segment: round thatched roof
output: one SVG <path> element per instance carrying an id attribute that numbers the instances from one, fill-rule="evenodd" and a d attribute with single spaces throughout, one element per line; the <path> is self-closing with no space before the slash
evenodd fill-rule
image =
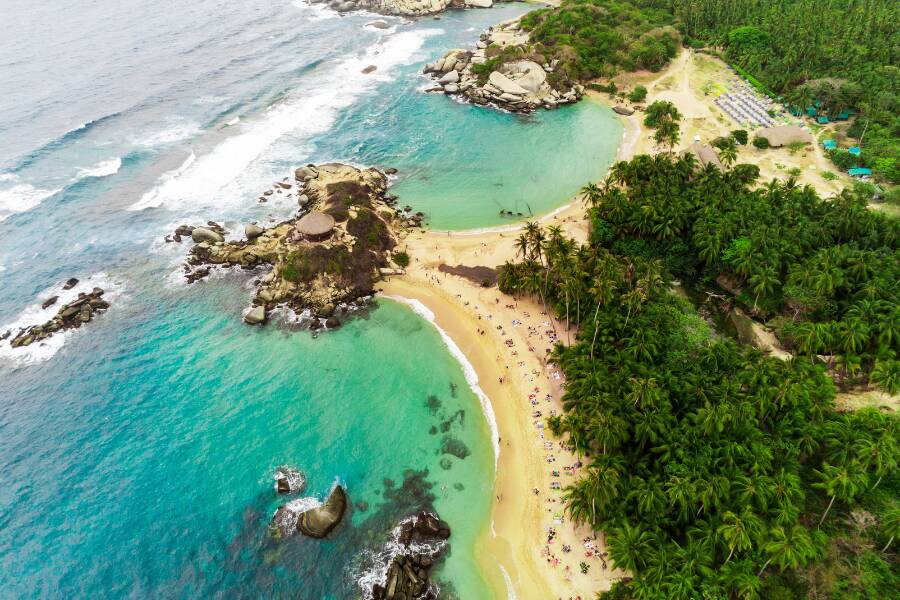
<path id="1" fill-rule="evenodd" d="M 322 236 L 331 232 L 335 224 L 334 217 L 319 211 L 312 211 L 300 219 L 296 226 L 296 231 L 305 236 L 314 237 Z"/>

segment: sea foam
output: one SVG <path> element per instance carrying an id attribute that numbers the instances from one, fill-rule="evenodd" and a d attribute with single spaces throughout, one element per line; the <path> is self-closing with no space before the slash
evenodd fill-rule
<path id="1" fill-rule="evenodd" d="M 91 167 L 79 169 L 76 178 L 80 180 L 86 178 L 98 178 L 112 175 L 118 172 L 122 165 L 122 159 L 118 157 L 108 160 L 102 161 Z"/>
<path id="2" fill-rule="evenodd" d="M 37 206 L 44 200 L 62 191 L 61 187 L 49 189 L 38 188 L 29 183 L 15 183 L 15 184 L 0 190 L 0 221 L 4 220 L 13 214 L 30 210 Z M 17 176 L 10 174 L 4 174 L 2 181 L 17 181 Z"/>
<path id="3" fill-rule="evenodd" d="M 427 37 L 442 33 L 438 28 L 419 31 L 409 31 L 382 38 L 359 56 L 348 56 L 312 82 L 311 89 L 272 106 L 259 117 L 243 121 L 232 128 L 236 133 L 223 140 L 208 153 L 201 156 L 188 168 L 184 165 L 177 170 L 163 175 L 130 209 L 137 210 L 159 207 L 175 210 L 187 207 L 214 206 L 221 208 L 223 203 L 246 201 L 246 194 L 256 194 L 259 190 L 228 190 L 239 176 L 282 136 L 292 133 L 307 139 L 331 128 L 340 110 L 352 105 L 361 95 L 372 92 L 379 82 L 390 81 L 392 68 L 412 62 Z M 364 75 L 361 70 L 370 65 L 376 65 L 376 72 Z"/>

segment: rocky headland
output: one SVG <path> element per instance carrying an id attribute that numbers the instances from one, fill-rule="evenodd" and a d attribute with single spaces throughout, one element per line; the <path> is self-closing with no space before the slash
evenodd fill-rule
<path id="1" fill-rule="evenodd" d="M 357 10 L 365 10 L 385 15 L 411 17 L 433 15 L 449 9 L 482 8 L 490 8 L 495 0 L 310 0 L 314 4 L 326 4 L 331 8 L 340 12 L 347 12 Z M 499 2 L 512 0 L 496 0 Z"/>
<path id="2" fill-rule="evenodd" d="M 4 340 L 12 336 L 10 343 L 12 348 L 26 347 L 32 344 L 46 339 L 60 332 L 80 327 L 89 322 L 98 314 L 109 308 L 109 303 L 103 299 L 104 290 L 100 288 L 95 288 L 90 292 L 79 292 L 78 297 L 74 300 L 60 306 L 55 316 L 44 323 L 31 326 L 22 329 L 13 336 L 11 330 L 0 334 L 0 340 Z M 42 301 L 41 309 L 46 309 L 55 304 L 58 299 L 57 295 Z M 78 280 L 73 278 L 68 280 L 62 288 L 68 290 L 78 284 Z"/>
<path id="3" fill-rule="evenodd" d="M 185 266 L 185 277 L 190 282 L 205 278 L 213 265 L 251 269 L 268 266 L 272 269 L 258 280 L 251 307 L 243 317 L 248 324 L 264 324 L 269 313 L 278 306 L 286 306 L 298 313 L 308 309 L 316 319 L 310 323 L 313 328 L 321 326 L 320 318 L 327 327 L 337 327 L 340 323 L 335 313 L 339 307 L 362 302 L 373 293 L 375 284 L 381 276 L 403 272 L 392 260 L 392 252 L 396 245 L 396 236 L 403 229 L 420 226 L 422 215 L 395 208 L 396 198 L 386 194 L 388 183 L 386 175 L 375 168 L 363 169 L 339 163 L 303 166 L 295 171 L 295 183 L 277 183 L 286 190 L 296 188 L 300 210 L 296 217 L 267 228 L 252 224 L 246 225 L 244 239 L 226 242 L 223 229 L 212 221 L 205 227 L 180 226 L 176 232 L 179 237 L 189 235 L 194 243 Z"/>
<path id="4" fill-rule="evenodd" d="M 472 103 L 493 106 L 514 112 L 531 112 L 539 108 L 550 109 L 577 102 L 584 95 L 584 87 L 557 71 L 559 59 L 550 57 L 529 42 L 529 34 L 521 28 L 518 19 L 491 28 L 481 35 L 474 50 L 454 49 L 436 61 L 425 66 L 424 71 L 436 80 L 437 85 L 427 90 L 462 96 Z"/>

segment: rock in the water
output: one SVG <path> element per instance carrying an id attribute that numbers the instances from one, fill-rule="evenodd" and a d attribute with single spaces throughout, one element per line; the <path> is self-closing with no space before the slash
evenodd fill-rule
<path id="1" fill-rule="evenodd" d="M 196 228 L 192 231 L 191 236 L 194 242 L 212 242 L 212 243 L 224 241 L 224 236 L 217 232 L 210 229 L 202 228 Z"/>
<path id="2" fill-rule="evenodd" d="M 275 487 L 278 494 L 289 494 L 302 492 L 306 485 L 306 479 L 302 472 L 292 467 L 286 466 L 282 466 L 275 469 Z"/>
<path id="3" fill-rule="evenodd" d="M 398 171 L 397 169 L 392 167 L 388 167 L 383 170 L 383 172 L 387 175 L 393 175 L 397 173 Z"/>
<path id="4" fill-rule="evenodd" d="M 245 237 L 249 240 L 254 240 L 264 233 L 264 229 L 255 224 L 247 224 L 245 227 Z"/>
<path id="5" fill-rule="evenodd" d="M 297 529 L 305 535 L 318 539 L 326 537 L 341 521 L 347 506 L 347 496 L 342 486 L 338 485 L 332 491 L 325 503 L 320 506 L 310 509 L 300 514 L 297 523 Z"/>
<path id="6" fill-rule="evenodd" d="M 244 321 L 249 324 L 253 325 L 257 324 L 261 324 L 265 322 L 266 318 L 265 308 L 262 306 L 254 306 L 244 317 Z"/>
<path id="7" fill-rule="evenodd" d="M 74 288 L 79 282 L 80 281 L 76 278 L 71 278 L 67 280 L 63 286 L 63 290 L 68 290 Z"/>
<path id="8" fill-rule="evenodd" d="M 387 29 L 391 26 L 388 23 L 382 20 L 377 20 L 366 24 L 368 25 L 375 28 L 380 29 Z"/>
<path id="9" fill-rule="evenodd" d="M 362 69 L 361 73 L 366 74 L 368 74 L 373 72 L 378 69 L 376 65 L 370 65 Z"/>
<path id="10" fill-rule="evenodd" d="M 56 303 L 58 299 L 58 296 L 52 296 L 44 301 L 41 306 L 42 309 L 46 309 Z"/>
<path id="11" fill-rule="evenodd" d="M 337 317 L 331 316 L 326 319 L 325 324 L 328 329 L 334 329 L 339 328 L 341 324 L 340 320 Z"/>
<path id="12" fill-rule="evenodd" d="M 448 94 L 454 94 L 459 92 L 459 88 L 458 84 L 452 83 L 448 83 L 443 86 L 443 91 Z"/>

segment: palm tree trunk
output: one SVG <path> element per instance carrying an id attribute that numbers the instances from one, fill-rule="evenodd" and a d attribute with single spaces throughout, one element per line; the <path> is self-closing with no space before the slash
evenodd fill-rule
<path id="1" fill-rule="evenodd" d="M 887 551 L 888 548 L 891 544 L 894 538 L 894 536 L 891 536 L 891 537 L 887 543 L 884 547 L 881 552 L 883 553 Z"/>
<path id="2" fill-rule="evenodd" d="M 883 474 L 881 477 L 880 475 L 878 479 L 876 482 L 873 486 L 873 490 L 878 487 L 879 484 L 883 477 Z"/>
<path id="3" fill-rule="evenodd" d="M 734 548 L 732 548 L 725 562 L 725 563 L 729 562 L 732 557 L 734 552 Z"/>
<path id="4" fill-rule="evenodd" d="M 761 577 L 761 576 L 771 561 L 773 559 L 769 558 L 758 572 L 757 577 Z"/>
<path id="5" fill-rule="evenodd" d="M 594 347 L 596 338 L 599 328 L 597 321 L 598 316 L 601 303 L 598 301 L 596 310 L 595 311 L 594 321 L 595 329 L 592 340 L 590 356 L 593 361 L 594 355 Z"/>
<path id="6" fill-rule="evenodd" d="M 833 495 L 828 506 L 822 516 L 817 526 L 818 527 L 820 527 L 826 517 L 832 506 L 836 498 L 836 495 Z"/>

